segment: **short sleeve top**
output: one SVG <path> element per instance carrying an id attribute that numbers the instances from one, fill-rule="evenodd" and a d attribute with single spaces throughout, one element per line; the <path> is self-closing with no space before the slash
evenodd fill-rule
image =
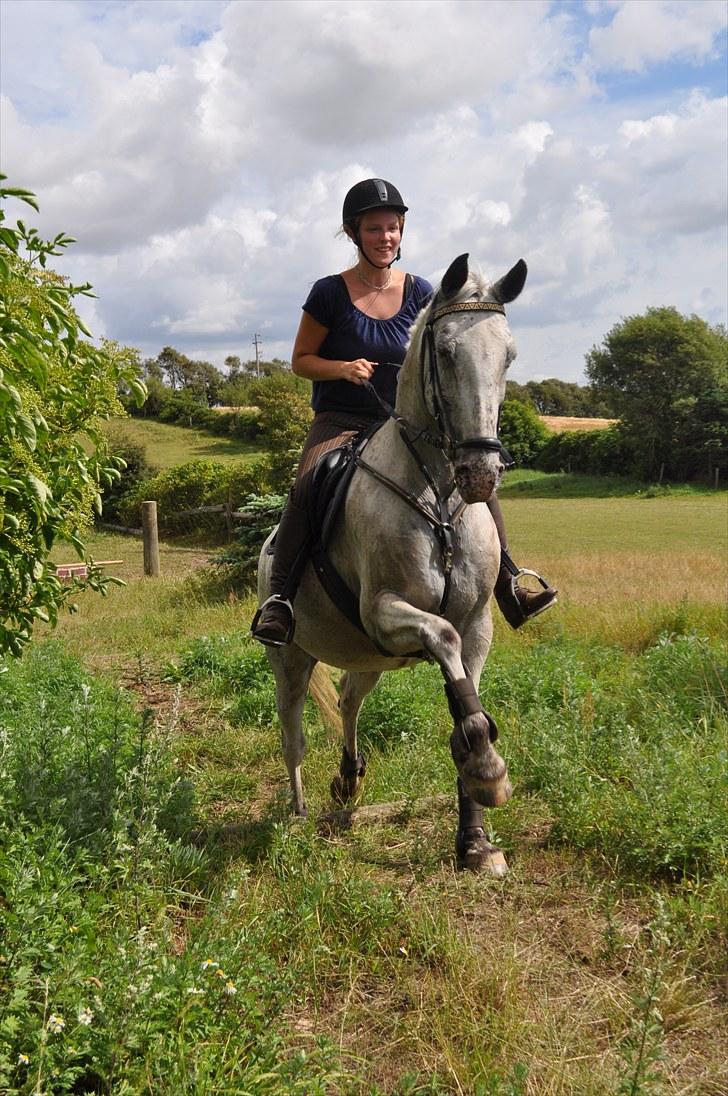
<path id="1" fill-rule="evenodd" d="M 376 319 L 368 316 L 353 304 L 343 277 L 339 274 L 326 277 L 315 282 L 302 309 L 329 330 L 317 355 L 328 360 L 353 360 L 360 357 L 379 364 L 372 375 L 371 382 L 382 399 L 394 406 L 399 367 L 403 361 L 410 329 L 415 319 L 432 294 L 432 286 L 423 278 L 413 275 L 409 293 L 405 295 L 400 310 L 390 319 Z M 312 406 L 315 411 L 336 411 L 380 418 L 383 411 L 365 387 L 343 380 L 313 381 Z"/>

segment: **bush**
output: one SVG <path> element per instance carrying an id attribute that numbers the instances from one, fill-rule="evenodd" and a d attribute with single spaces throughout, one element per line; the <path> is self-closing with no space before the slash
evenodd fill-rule
<path id="1" fill-rule="evenodd" d="M 261 434 L 257 408 L 252 407 L 234 411 L 214 410 L 198 402 L 188 392 L 172 392 L 166 391 L 153 416 L 162 422 L 200 429 L 217 436 L 228 436 L 249 441 L 255 441 Z"/>
<path id="2" fill-rule="evenodd" d="M 245 500 L 241 508 L 248 520 L 241 524 L 236 533 L 235 542 L 227 547 L 214 561 L 219 566 L 226 568 L 229 577 L 237 587 L 255 586 L 259 558 L 263 544 L 279 521 L 285 501 L 285 496 L 276 494 L 251 494 Z"/>
<path id="3" fill-rule="evenodd" d="M 102 498 L 103 505 L 102 516 L 104 520 L 117 521 L 121 500 L 141 483 L 153 477 L 158 470 L 148 461 L 146 446 L 129 438 L 121 428 L 114 426 L 107 429 L 106 434 L 110 453 L 120 463 L 119 478 L 103 490 Z"/>
<path id="4" fill-rule="evenodd" d="M 139 717 L 119 691 L 88 675 L 75 658 L 64 654 L 57 644 L 47 643 L 33 650 L 21 664 L 11 669 L 0 666 L 0 725 L 2 729 L 2 789 L 0 793 L 0 827 L 42 827 L 59 834 L 75 848 L 107 860 L 121 835 L 128 840 L 129 832 L 154 817 L 154 829 L 175 839 L 191 827 L 191 784 L 178 778 L 168 752 L 148 721 Z"/>
<path id="5" fill-rule="evenodd" d="M 308 1054 L 289 1053 L 281 1033 L 297 988 L 295 963 L 281 962 L 281 929 L 294 934 L 301 926 L 298 917 L 261 916 L 257 888 L 201 899 L 200 890 L 208 881 L 208 856 L 175 838 L 191 825 L 189 785 L 179 779 L 167 744 L 148 719 L 137 717 L 122 694 L 93 678 L 54 644 L 32 650 L 26 661 L 0 667 L 0 816 L 0 1091 L 9 1095 L 91 1093 L 261 1092 L 274 1096 L 300 1096 L 337 1090 L 333 1054 L 313 1046 Z M 249 680 L 262 676 L 251 664 Z"/>
<path id="6" fill-rule="evenodd" d="M 166 470 L 149 479 L 143 481 L 119 500 L 118 511 L 121 522 L 129 527 L 138 527 L 141 522 L 141 502 L 151 498 L 157 501 L 160 528 L 169 533 L 179 533 L 208 528 L 223 529 L 221 514 L 191 514 L 182 512 L 202 507 L 224 505 L 229 502 L 233 510 L 238 510 L 244 499 L 253 492 L 268 490 L 268 464 L 264 459 L 254 463 L 198 460 Z"/>
<path id="7" fill-rule="evenodd" d="M 313 415 L 309 402 L 309 394 L 294 383 L 298 378 L 282 374 L 275 374 L 252 387 L 252 394 L 259 408 L 258 420 L 261 433 L 270 451 L 268 475 L 271 489 L 277 493 L 287 492 L 293 480 Z"/>
<path id="8" fill-rule="evenodd" d="M 549 434 L 547 429 L 531 405 L 515 400 L 505 400 L 502 406 L 499 427 L 499 435 L 507 450 L 518 465 L 530 467 L 547 441 Z"/>
<path id="9" fill-rule="evenodd" d="M 728 839 L 728 818 L 723 807 L 726 791 L 725 759 L 728 683 L 722 646 L 698 635 L 663 635 L 638 657 L 613 647 L 586 646 L 561 638 L 520 652 L 516 660 L 501 648 L 491 655 L 482 691 L 486 708 L 499 715 L 513 777 L 549 804 L 555 818 L 553 836 L 581 849 L 590 849 L 644 878 L 665 876 L 708 877 L 723 870 Z"/>
<path id="10" fill-rule="evenodd" d="M 552 435 L 537 455 L 534 464 L 537 469 L 547 472 L 576 472 L 591 475 L 629 475 L 634 472 L 635 456 L 633 447 L 618 423 L 599 430 L 565 432 Z"/>

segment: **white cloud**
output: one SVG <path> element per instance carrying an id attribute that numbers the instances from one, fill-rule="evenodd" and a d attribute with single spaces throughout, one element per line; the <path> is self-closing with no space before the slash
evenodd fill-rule
<path id="1" fill-rule="evenodd" d="M 726 28 L 726 6 L 723 0 L 691 0 L 627 0 L 616 6 L 614 17 L 607 26 L 592 28 L 589 37 L 593 59 L 597 66 L 610 69 L 643 70 L 647 65 L 679 58 L 695 62 L 714 56 L 716 36 Z"/>
<path id="2" fill-rule="evenodd" d="M 673 88 L 656 106 L 656 92 L 635 87 L 629 101 L 612 100 L 594 81 L 600 69 L 634 70 L 671 57 L 709 58 L 721 23 L 714 4 L 647 4 L 637 28 L 632 3 L 554 8 L 547 2 L 471 4 L 456 0 L 252 2 L 16 3 L 3 3 L 2 153 L 12 183 L 38 192 L 46 232 L 68 231 L 80 240 L 62 266 L 77 280 L 93 280 L 100 298 L 88 311 L 96 330 L 155 354 L 166 343 L 221 364 L 227 352 L 249 356 L 252 332 L 265 332 L 264 353 L 288 358 L 301 306 L 313 279 L 353 261 L 352 245 L 336 236 L 344 192 L 360 178 L 380 174 L 398 184 L 411 208 L 403 241 L 406 267 L 433 279 L 463 250 L 498 277 L 522 254 L 531 267 L 526 291 L 513 309 L 512 326 L 522 346 L 514 376 L 526 379 L 530 371 L 578 379 L 586 352 L 620 316 L 648 303 L 672 303 L 689 312 L 699 299 L 711 321 L 724 318 L 725 100 L 689 88 Z M 587 36 L 583 20 L 597 21 Z"/>

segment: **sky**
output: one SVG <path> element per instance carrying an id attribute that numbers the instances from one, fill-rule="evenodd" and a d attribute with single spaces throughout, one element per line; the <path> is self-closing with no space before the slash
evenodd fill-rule
<path id="1" fill-rule="evenodd" d="M 40 215 L 9 202 L 9 210 L 49 235 L 64 231 L 77 241 L 55 267 L 76 282 L 91 281 L 98 297 L 78 307 L 96 337 L 107 336 L 154 358 L 165 345 L 221 367 L 228 354 L 251 360 L 258 334 L 263 358 L 289 359 L 303 301 L 315 279 L 355 264 L 356 252 L 338 233 L 345 190 L 362 178 L 380 176 L 396 184 L 409 208 L 401 266 L 436 283 L 453 258 L 462 253 L 495 280 L 523 256 L 530 268 L 526 289 L 508 311 L 519 354 L 509 376 L 520 383 L 549 376 L 585 384 L 585 356 L 622 318 L 667 304 L 715 323 L 726 323 L 728 219 L 727 5 L 724 0 L 231 0 L 1 0 L 0 5 L 0 161 L 9 184 L 36 192 Z"/>

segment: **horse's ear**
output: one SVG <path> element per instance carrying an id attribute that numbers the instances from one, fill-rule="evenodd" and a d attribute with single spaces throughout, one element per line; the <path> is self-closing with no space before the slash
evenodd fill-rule
<path id="1" fill-rule="evenodd" d="M 456 258 L 451 264 L 441 280 L 440 291 L 445 297 L 451 297 L 457 293 L 465 283 L 468 275 L 468 252 Z"/>
<path id="2" fill-rule="evenodd" d="M 527 273 L 527 265 L 523 259 L 519 259 L 512 269 L 498 281 L 492 285 L 490 291 L 500 303 L 505 304 L 511 302 L 519 296 L 525 284 Z"/>

